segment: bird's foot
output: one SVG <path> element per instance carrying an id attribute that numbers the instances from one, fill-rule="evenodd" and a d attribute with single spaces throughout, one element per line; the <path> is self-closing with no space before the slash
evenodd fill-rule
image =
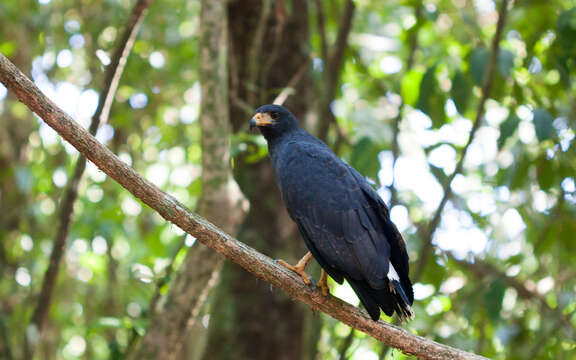
<path id="1" fill-rule="evenodd" d="M 312 259 L 312 255 L 309 251 L 296 265 L 292 265 L 283 260 L 277 260 L 277 263 L 291 270 L 299 275 L 302 279 L 305 284 L 309 286 L 311 285 L 316 286 L 316 283 L 312 277 L 305 272 L 305 269 L 308 263 Z"/>
<path id="2" fill-rule="evenodd" d="M 318 286 L 320 287 L 322 294 L 322 295 L 326 297 L 330 292 L 330 290 L 327 281 L 327 273 L 322 268 L 321 274 L 320 281 L 319 279 Z"/>

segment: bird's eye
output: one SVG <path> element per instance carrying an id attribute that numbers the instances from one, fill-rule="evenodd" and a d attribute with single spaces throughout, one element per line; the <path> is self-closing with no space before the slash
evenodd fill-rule
<path id="1" fill-rule="evenodd" d="M 279 115 L 279 113 L 277 112 L 273 112 L 270 114 L 271 116 L 274 120 L 278 119 Z"/>

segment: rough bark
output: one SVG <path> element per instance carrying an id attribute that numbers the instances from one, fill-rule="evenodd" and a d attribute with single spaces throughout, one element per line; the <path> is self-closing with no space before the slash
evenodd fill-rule
<path id="1" fill-rule="evenodd" d="M 306 304 L 315 310 L 322 311 L 338 320 L 402 351 L 426 359 L 484 359 L 483 357 L 444 345 L 422 337 L 414 335 L 405 330 L 381 321 L 372 321 L 362 310 L 331 296 L 325 297 L 320 292 L 305 285 L 297 275 L 251 247 L 235 239 L 205 219 L 189 210 L 173 197 L 165 193 L 142 177 L 105 147 L 50 100 L 0 52 L 0 81 L 27 106 L 67 141 L 105 173 L 167 220 L 175 224 L 207 246 L 218 252 L 261 279 L 282 290 L 292 297 Z"/>
<path id="2" fill-rule="evenodd" d="M 227 78 L 227 35 L 226 0 L 203 0 L 200 17 L 200 80 L 202 88 L 202 98 L 200 119 L 202 131 L 202 194 L 198 207 L 198 212 L 211 221 L 220 224 L 227 233 L 234 234 L 243 218 L 244 198 L 233 178 L 230 163 L 230 127 L 228 107 Z M 209 292 L 217 282 L 219 272 L 223 262 L 222 256 L 201 244 L 196 244 L 188 253 L 166 297 L 165 301 L 161 301 L 161 309 L 153 309 L 154 316 L 144 337 L 135 351 L 130 354 L 129 359 L 174 359 L 182 348 L 188 332 L 196 321 Z"/>

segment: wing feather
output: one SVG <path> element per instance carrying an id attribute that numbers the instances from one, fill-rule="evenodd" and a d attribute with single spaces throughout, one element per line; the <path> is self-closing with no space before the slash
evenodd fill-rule
<path id="1" fill-rule="evenodd" d="M 388 265 L 391 260 L 401 277 L 408 275 L 407 256 L 403 242 L 397 230 L 390 220 L 387 208 L 376 192 L 367 183 L 362 176 L 328 150 L 317 144 L 292 144 L 291 154 L 281 168 L 283 172 L 278 176 L 283 197 L 290 215 L 295 221 L 311 252 L 325 270 L 337 281 L 343 276 L 366 281 L 375 289 L 381 289 L 388 285 L 387 279 Z M 396 265 L 394 257 L 397 252 L 401 257 Z"/>

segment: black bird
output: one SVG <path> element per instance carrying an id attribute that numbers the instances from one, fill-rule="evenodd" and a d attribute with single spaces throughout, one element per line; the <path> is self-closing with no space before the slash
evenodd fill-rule
<path id="1" fill-rule="evenodd" d="M 414 317 L 411 307 L 414 298 L 412 286 L 409 276 L 409 260 L 403 238 L 390 219 L 388 207 L 360 173 L 336 156 L 327 145 L 301 128 L 295 116 L 287 109 L 278 105 L 265 105 L 257 109 L 250 123 L 250 128 L 258 127 L 267 141 L 273 169 L 290 217 L 295 221 L 309 251 L 296 265 L 292 266 L 281 260 L 281 264 L 298 273 L 309 286 L 312 282 L 310 276 L 305 273 L 305 268 L 312 255 L 323 269 L 319 285 L 324 295 L 328 294 L 326 273 L 341 284 L 345 278 L 354 290 L 374 322 L 380 318 L 380 308 L 390 317 L 395 311 L 402 321 Z"/>

